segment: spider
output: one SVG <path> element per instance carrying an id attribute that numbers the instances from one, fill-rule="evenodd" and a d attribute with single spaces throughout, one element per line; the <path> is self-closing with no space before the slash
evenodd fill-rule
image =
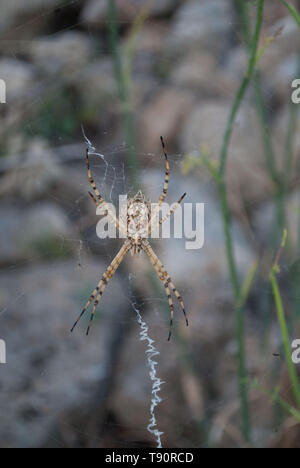
<path id="1" fill-rule="evenodd" d="M 92 303 L 94 303 L 89 324 L 86 333 L 88 336 L 95 313 L 98 304 L 109 281 L 112 277 L 128 252 L 138 255 L 142 249 L 145 252 L 163 284 L 167 295 L 171 318 L 170 322 L 168 340 L 169 341 L 171 337 L 174 311 L 174 307 L 170 289 L 173 291 L 180 305 L 184 315 L 187 327 L 188 322 L 182 298 L 172 281 L 165 268 L 153 250 L 147 239 L 150 234 L 152 224 L 167 194 L 170 170 L 163 137 L 160 138 L 165 158 L 165 178 L 162 192 L 155 211 L 151 215 L 151 205 L 140 190 L 133 198 L 127 199 L 127 218 L 124 222 L 120 217 L 119 221 L 110 210 L 107 204 L 100 194 L 92 177 L 89 161 L 89 150 L 86 151 L 86 161 L 89 181 L 92 187 L 94 194 L 88 192 L 94 203 L 99 207 L 103 207 L 110 222 L 112 222 L 118 231 L 126 235 L 126 239 L 123 245 L 104 273 L 99 283 L 91 295 L 83 310 L 71 329 L 71 333 Z M 161 224 L 172 215 L 187 193 L 184 193 L 177 202 L 173 205 L 168 214 L 157 222 Z"/>

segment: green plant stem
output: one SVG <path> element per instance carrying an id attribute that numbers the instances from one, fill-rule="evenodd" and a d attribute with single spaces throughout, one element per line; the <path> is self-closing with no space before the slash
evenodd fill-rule
<path id="1" fill-rule="evenodd" d="M 256 106 L 257 111 L 262 131 L 262 136 L 266 158 L 266 165 L 273 183 L 276 191 L 280 186 L 280 177 L 277 171 L 275 164 L 275 155 L 270 136 L 268 119 L 264 103 L 264 99 L 262 93 L 261 77 L 258 71 L 256 71 L 254 79 L 254 87 Z"/>
<path id="2" fill-rule="evenodd" d="M 268 121 L 263 99 L 261 81 L 259 72 L 255 69 L 255 75 L 253 80 L 254 84 L 254 88 L 256 101 L 256 106 L 262 130 L 263 141 L 265 149 L 267 164 L 270 173 L 275 184 L 276 185 L 278 181 L 278 177 L 276 173 L 276 169 L 274 163 L 274 153 L 269 133 Z M 250 29 L 248 12 L 249 4 L 243 0 L 235 0 L 235 5 L 241 20 L 242 27 L 245 43 L 248 49 L 251 55 L 251 33 Z"/>
<path id="3" fill-rule="evenodd" d="M 300 423 L 300 411 L 299 411 L 279 396 L 279 390 L 277 387 L 275 390 L 271 391 L 262 387 L 256 379 L 252 384 L 253 387 L 263 392 L 272 402 L 276 402 L 292 416 Z"/>
<path id="4" fill-rule="evenodd" d="M 292 159 L 295 140 L 297 123 L 298 114 L 298 110 L 297 105 L 291 102 L 290 105 L 289 117 L 287 135 L 285 145 L 285 156 L 284 165 L 285 169 L 284 172 L 285 176 L 284 187 L 284 191 L 288 191 L 291 180 Z"/>
<path id="5" fill-rule="evenodd" d="M 297 235 L 297 245 L 296 249 L 298 261 L 300 258 L 300 207 L 300 194 L 299 192 L 298 199 L 298 218 Z M 297 284 L 299 284 L 298 282 Z"/>
<path id="6" fill-rule="evenodd" d="M 283 166 L 282 181 L 279 188 L 277 196 L 279 205 L 281 209 L 281 221 L 279 218 L 278 227 L 282 230 L 286 222 L 285 207 L 286 196 L 288 195 L 289 190 L 291 182 L 292 170 L 292 163 L 294 147 L 295 142 L 298 119 L 298 106 L 291 101 L 289 105 L 289 110 L 288 125 L 284 148 L 284 155 Z M 300 52 L 298 52 L 298 58 L 297 77 L 300 72 Z"/>
<path id="7" fill-rule="evenodd" d="M 285 5 L 295 20 L 299 27 L 300 29 L 300 16 L 298 12 L 294 6 L 293 6 L 285 0 L 278 0 L 284 5 Z"/>
<path id="8" fill-rule="evenodd" d="M 289 107 L 289 116 L 288 127 L 285 145 L 285 149 L 284 168 L 285 175 L 284 188 L 286 192 L 289 187 L 291 180 L 292 159 L 295 141 L 296 136 L 296 132 L 298 120 L 298 105 L 293 103 L 291 99 Z M 298 47 L 298 57 L 297 72 L 297 76 L 300 76 L 300 50 Z"/>
<path id="9" fill-rule="evenodd" d="M 296 370 L 292 360 L 289 335 L 281 297 L 276 277 L 276 269 L 277 268 L 273 267 L 270 276 L 270 280 L 272 288 L 279 323 L 284 347 L 285 356 L 288 368 L 290 380 L 292 385 L 293 393 L 299 410 L 300 408 L 300 389 L 299 382 Z"/>
<path id="10" fill-rule="evenodd" d="M 259 71 L 255 69 L 253 83 L 256 109 L 259 119 L 266 162 L 266 166 L 273 182 L 275 192 L 274 197 L 276 209 L 276 224 L 274 230 L 274 243 L 278 243 L 279 232 L 282 232 L 284 225 L 284 213 L 280 195 L 282 189 L 282 185 L 280 175 L 277 170 L 275 162 L 275 153 L 270 136 L 268 119 L 263 98 L 261 79 Z M 243 34 L 245 42 L 250 54 L 251 52 L 251 37 L 250 24 L 248 12 L 248 4 L 243 0 L 235 0 L 235 5 L 241 21 Z"/>
<path id="11" fill-rule="evenodd" d="M 287 137 L 286 148 L 285 167 L 287 171 L 285 180 L 284 189 L 286 190 L 289 182 L 291 170 L 291 165 L 293 146 L 295 135 L 297 121 L 298 115 L 297 109 L 295 105 L 291 104 L 289 121 Z M 296 22 L 300 29 L 300 15 L 296 8 L 289 3 L 285 0 L 279 0 L 289 11 Z M 300 217 L 299 220 L 299 244 L 298 248 L 300 249 Z M 300 71 L 300 55 L 299 53 L 298 66 L 298 74 Z"/>
<path id="12" fill-rule="evenodd" d="M 229 268 L 230 277 L 233 290 L 234 296 L 235 301 L 238 301 L 239 297 L 240 286 L 238 278 L 238 274 L 234 254 L 233 244 L 231 232 L 231 220 L 229 208 L 226 191 L 226 184 L 224 180 L 220 179 L 218 186 L 219 197 L 220 199 L 224 230 L 225 238 L 226 250 Z"/>
<path id="13" fill-rule="evenodd" d="M 277 201 L 278 211 L 278 225 L 279 229 L 283 229 L 283 223 L 285 223 L 285 209 L 284 205 L 285 201 L 285 197 L 289 187 L 291 172 L 292 161 L 293 145 L 295 136 L 297 120 L 297 114 L 296 106 L 291 103 L 289 121 L 287 134 L 285 148 L 284 169 L 283 180 L 278 185 Z M 300 17 L 299 13 L 295 7 L 285 0 L 279 0 L 289 11 L 296 22 L 300 29 Z M 299 60 L 298 72 L 300 69 L 300 58 Z"/>
<path id="14" fill-rule="evenodd" d="M 244 96 L 255 69 L 258 45 L 262 23 L 263 14 L 264 8 L 264 0 L 259 0 L 257 8 L 257 18 L 254 37 L 252 41 L 251 47 L 251 51 L 247 69 L 244 79 L 243 79 L 236 96 L 228 121 L 224 136 L 220 159 L 220 173 L 222 176 L 225 172 L 226 162 L 230 140 L 232 132 L 235 119 L 242 100 Z"/>
<path id="15" fill-rule="evenodd" d="M 236 116 L 255 69 L 258 46 L 263 17 L 264 5 L 264 0 L 258 0 L 256 22 L 254 37 L 251 41 L 250 53 L 247 70 L 236 95 L 228 120 L 224 135 L 222 147 L 220 155 L 220 163 L 218 172 L 219 178 L 218 188 L 221 205 L 222 213 L 227 257 L 231 282 L 235 301 L 235 328 L 237 347 L 238 376 L 239 386 L 239 393 L 241 405 L 242 429 L 243 436 L 247 442 L 251 442 L 251 427 L 247 385 L 245 384 L 247 377 L 245 346 L 245 329 L 244 308 L 239 302 L 241 290 L 234 253 L 232 236 L 231 231 L 231 223 L 229 206 L 227 198 L 226 181 L 226 168 L 229 146 Z"/>
<path id="16" fill-rule="evenodd" d="M 129 162 L 130 182 L 134 189 L 137 189 L 137 180 L 138 162 L 135 151 L 135 141 L 134 122 L 128 87 L 121 58 L 119 52 L 119 43 L 117 23 L 117 13 L 115 0 L 107 0 L 108 2 L 109 39 L 112 56 L 113 56 L 115 75 L 118 86 L 119 97 L 121 104 L 121 111 L 124 131 L 129 149 Z"/>
<path id="17" fill-rule="evenodd" d="M 244 439 L 249 443 L 251 440 L 251 428 L 250 413 L 248 399 L 248 391 L 246 383 L 247 376 L 245 342 L 245 329 L 244 304 L 240 302 L 240 296 L 241 292 L 236 264 L 234 256 L 233 244 L 231 232 L 231 228 L 230 215 L 226 192 L 226 186 L 224 180 L 220 180 L 218 186 L 219 196 L 221 204 L 224 232 L 225 236 L 226 252 L 229 269 L 230 278 L 234 297 L 234 310 L 235 332 L 237 347 L 237 368 L 239 395 L 241 409 L 242 431 Z"/>
<path id="18" fill-rule="evenodd" d="M 240 18 L 242 27 L 242 30 L 244 37 L 245 42 L 249 48 L 251 42 L 251 32 L 249 22 L 248 14 L 248 10 L 249 4 L 243 0 L 234 0 L 234 4 Z"/>

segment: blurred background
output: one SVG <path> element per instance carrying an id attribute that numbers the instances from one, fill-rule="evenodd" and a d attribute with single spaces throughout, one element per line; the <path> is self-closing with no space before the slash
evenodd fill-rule
<path id="1" fill-rule="evenodd" d="M 290 10 L 279 0 L 266 0 L 259 45 L 259 61 L 236 117 L 229 147 L 226 171 L 221 184 L 214 179 L 213 168 L 217 168 L 229 114 L 246 71 L 259 2 L 238 0 L 70 0 L 2 0 L 0 24 L 0 78 L 6 81 L 6 104 L 1 104 L 0 197 L 0 336 L 7 344 L 7 365 L 0 365 L 0 447 L 155 447 L 155 438 L 147 431 L 151 393 L 151 382 L 136 312 L 138 308 L 160 353 L 157 371 L 164 383 L 156 416 L 164 447 L 300 447 L 300 418 L 297 409 L 297 379 L 291 382 L 269 276 L 285 227 L 289 235 L 280 259 L 280 273 L 276 276 L 291 340 L 300 337 L 299 312 L 300 247 L 299 174 L 300 138 L 300 106 L 291 103 L 291 81 L 300 77 L 299 28 Z M 71 336 L 70 329 L 89 296 L 120 247 L 120 240 L 97 239 L 95 207 L 87 193 L 90 188 L 84 159 L 86 146 L 81 126 L 101 156 L 91 156 L 92 171 L 99 190 L 108 201 L 118 204 L 118 194 L 134 194 L 139 187 L 155 202 L 160 197 L 164 176 L 164 160 L 158 136 L 164 135 L 171 169 L 167 202 L 174 202 L 186 191 L 188 203 L 205 203 L 205 246 L 198 251 L 185 250 L 185 239 L 163 239 L 152 244 L 183 297 L 191 325 L 187 328 L 176 303 L 174 335 L 168 343 L 169 308 L 165 292 L 145 255 L 126 258 L 106 289 L 89 337 L 84 336 L 89 316 L 85 317 Z M 220 203 L 221 188 L 225 186 L 231 222 L 230 238 L 234 253 L 234 274 L 229 274 L 230 251 L 225 246 L 226 206 Z M 235 280 L 244 300 L 236 301 Z"/>

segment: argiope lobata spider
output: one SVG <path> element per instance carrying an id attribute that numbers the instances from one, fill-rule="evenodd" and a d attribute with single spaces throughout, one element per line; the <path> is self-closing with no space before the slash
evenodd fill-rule
<path id="1" fill-rule="evenodd" d="M 142 250 L 146 253 L 164 286 L 167 296 L 171 315 L 168 339 L 170 341 L 173 322 L 174 307 L 170 289 L 171 288 L 177 299 L 180 305 L 186 320 L 186 326 L 188 323 L 183 301 L 179 293 L 166 270 L 154 252 L 147 239 L 149 236 L 157 211 L 151 215 L 151 207 L 150 202 L 146 201 L 145 197 L 140 190 L 133 198 L 127 200 L 127 214 L 126 225 L 122 220 L 118 220 L 110 210 L 107 204 L 100 194 L 92 177 L 89 162 L 89 150 L 87 149 L 86 156 L 86 160 L 88 171 L 88 177 L 95 196 L 90 191 L 89 194 L 96 205 L 105 209 L 108 218 L 120 232 L 126 235 L 127 238 L 120 250 L 103 275 L 98 285 L 91 295 L 83 310 L 71 329 L 71 333 L 79 321 L 93 302 L 94 303 L 88 328 L 87 329 L 87 336 L 89 333 L 91 325 L 94 318 L 96 308 L 110 279 L 112 278 L 126 254 L 130 251 L 134 254 L 138 254 Z M 158 211 L 166 197 L 168 187 L 170 168 L 163 138 L 160 137 L 165 157 L 165 179 L 163 189 L 157 206 Z M 186 194 L 184 193 L 166 216 L 157 222 L 161 224 L 172 215 L 183 199 Z"/>

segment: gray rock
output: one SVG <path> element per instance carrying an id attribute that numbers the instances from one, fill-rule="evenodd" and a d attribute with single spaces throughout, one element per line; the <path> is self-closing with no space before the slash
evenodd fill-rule
<path id="1" fill-rule="evenodd" d="M 7 157 L 7 161 L 14 158 L 14 162 L 11 167 L 8 165 L 9 170 L 7 170 L 1 181 L 0 196 L 18 195 L 27 200 L 32 200 L 46 193 L 55 182 L 62 181 L 63 175 L 60 169 L 58 162 L 54 153 L 48 146 L 45 140 L 38 138 L 32 138 L 27 146 L 27 152 L 18 157 L 14 154 Z M 20 142 L 16 141 L 14 145 L 22 144 L 23 140 Z M 10 151 L 13 151 L 14 147 L 12 143 Z"/>
<path id="2" fill-rule="evenodd" d="M 28 53 L 37 67 L 41 69 L 46 73 L 54 73 L 52 74 L 62 73 L 65 78 L 70 80 L 75 72 L 81 71 L 88 62 L 93 50 L 91 41 L 88 36 L 80 32 L 74 31 L 69 31 L 52 36 L 40 38 L 30 43 Z"/>
<path id="3" fill-rule="evenodd" d="M 291 96 L 293 90 L 291 86 L 294 80 L 299 77 L 298 74 L 299 64 L 298 51 L 283 58 L 273 71 L 269 76 L 268 80 L 268 84 L 280 99 L 285 103 L 291 100 Z"/>
<path id="4" fill-rule="evenodd" d="M 29 0 L 25 2 L 21 0 L 16 0 L 12 1 L 8 0 L 3 0 L 2 3 L 1 8 L 0 31 L 4 32 L 10 29 L 13 24 L 14 24 L 23 17 L 25 17 L 34 13 L 39 13 L 41 14 L 43 10 L 46 10 L 59 4 L 61 0 L 49 0 L 46 2 L 43 0 Z"/>
<path id="5" fill-rule="evenodd" d="M 244 102 L 237 116 L 229 148 L 227 170 L 228 192 L 230 204 L 235 213 L 241 215 L 244 204 L 251 205 L 265 199 L 272 194 L 272 185 L 265 167 L 265 159 L 261 133 L 255 110 Z M 185 123 L 181 136 L 181 148 L 184 153 L 192 153 L 199 154 L 204 146 L 212 159 L 218 161 L 221 149 L 226 124 L 231 108 L 232 103 L 212 100 L 200 103 L 191 111 Z M 197 171 L 200 182 L 209 177 L 208 170 L 203 167 Z"/>
<path id="6" fill-rule="evenodd" d="M 61 256 L 65 255 L 64 244 L 64 239 L 72 236 L 71 226 L 65 213 L 59 208 L 53 204 L 48 203 L 40 203 L 25 211 L 12 205 L 6 205 L 1 208 L 0 249 L 0 263 L 5 264 L 13 264 L 21 261 L 38 259 L 46 255 Z"/>
<path id="7" fill-rule="evenodd" d="M 258 239 L 264 247 L 270 247 L 272 237 L 274 228 L 274 222 L 276 219 L 276 211 L 274 202 L 266 202 L 256 209 L 253 214 L 253 226 Z M 292 252 L 296 254 L 299 248 L 298 235 L 299 212 L 300 202 L 300 194 L 297 190 L 289 194 L 285 202 L 286 224 L 285 226 L 288 232 L 288 245 L 292 250 Z"/>
<path id="8" fill-rule="evenodd" d="M 275 86 L 274 91 L 276 91 L 276 86 L 280 86 L 279 92 L 283 89 L 283 83 L 280 83 L 280 75 L 287 77 L 289 72 L 290 67 L 289 63 L 290 63 L 289 57 L 294 55 L 298 51 L 297 47 L 299 34 L 299 29 L 294 19 L 290 14 L 278 20 L 275 24 L 272 24 L 272 28 L 269 28 L 266 35 L 270 37 L 280 31 L 279 35 L 275 41 L 268 46 L 260 62 L 260 69 L 262 72 L 269 85 Z"/>
<path id="9" fill-rule="evenodd" d="M 183 3 L 181 7 L 176 14 L 169 34 L 166 40 L 166 50 L 172 54 L 184 54 L 189 50 L 195 48 L 201 48 L 217 54 L 225 48 L 232 25 L 232 7 L 230 3 L 222 0 L 207 0 L 200 2 L 192 0 Z"/>
<path id="10" fill-rule="evenodd" d="M 112 61 L 108 58 L 92 61 L 82 72 L 80 79 L 77 83 L 78 90 L 81 92 L 83 101 L 87 107 L 91 105 L 102 103 L 108 100 L 115 100 L 118 92 L 117 83 L 116 83 Z"/>
<path id="11" fill-rule="evenodd" d="M 273 140 L 273 145 L 275 150 L 277 167 L 284 173 L 285 171 L 286 149 L 287 150 L 286 142 L 289 129 L 290 115 L 290 105 L 288 104 L 281 109 L 277 115 L 273 124 L 272 132 Z M 297 166 L 299 162 L 300 154 L 300 106 L 296 105 L 294 108 L 297 114 L 296 121 L 296 127 L 294 132 L 291 162 L 291 173 L 292 179 L 294 179 L 297 173 Z M 291 93 L 291 89 L 289 86 L 289 90 Z"/>
<path id="12" fill-rule="evenodd" d="M 103 28 L 107 21 L 107 0 L 88 0 L 85 4 L 81 16 L 82 21 L 93 27 Z M 142 9 L 146 6 L 144 1 L 138 0 L 117 0 L 116 3 L 118 21 L 125 22 L 132 22 Z M 149 4 L 150 14 L 152 16 L 159 16 L 168 14 L 176 8 L 179 3 L 179 0 L 154 0 Z"/>
<path id="13" fill-rule="evenodd" d="M 135 45 L 136 49 L 136 55 L 139 53 L 148 55 L 151 54 L 160 54 L 163 46 L 168 29 L 168 22 L 159 20 L 153 20 L 150 22 L 146 22 L 143 26 L 142 30 L 139 31 L 138 40 Z M 126 42 L 128 38 L 128 35 L 124 37 L 124 42 Z"/>
<path id="14" fill-rule="evenodd" d="M 182 58 L 182 60 L 176 63 L 171 73 L 170 80 L 176 85 L 184 87 L 203 88 L 211 87 L 213 82 L 217 75 L 217 64 L 215 58 L 211 53 L 203 51 L 192 51 Z"/>
<path id="15" fill-rule="evenodd" d="M 7 93 L 6 102 L 11 103 L 16 100 L 20 99 L 24 100 L 24 96 L 28 95 L 34 83 L 35 74 L 35 70 L 33 66 L 28 63 L 24 61 L 19 60 L 10 58 L 2 58 L 0 61 L 0 67 L 1 79 L 5 81 L 6 85 L 6 95 Z"/>
<path id="16" fill-rule="evenodd" d="M 179 90 L 175 88 L 171 88 L 163 89 L 158 93 L 154 97 L 144 109 L 138 123 L 139 131 L 138 130 L 140 144 L 143 150 L 157 152 L 161 149 L 161 144 L 159 139 L 159 135 L 163 135 L 166 140 L 173 141 L 178 134 L 181 125 L 193 102 L 193 96 L 191 92 L 186 90 Z"/>
<path id="17" fill-rule="evenodd" d="M 236 47 L 233 51 L 229 53 L 225 63 L 218 61 L 215 55 L 198 47 L 196 51 L 193 49 L 182 57 L 174 61 L 174 65 L 170 72 L 170 81 L 174 85 L 188 89 L 192 89 L 197 92 L 197 96 L 207 100 L 209 97 L 226 99 L 235 94 L 237 89 L 246 70 L 246 54 L 244 49 Z"/>
<path id="18" fill-rule="evenodd" d="M 68 408 L 72 406 L 86 407 L 105 375 L 105 338 L 109 332 L 108 318 L 113 310 L 120 310 L 124 302 L 122 285 L 117 274 L 105 292 L 88 339 L 85 334 L 88 318 L 83 319 L 74 333 L 70 335 L 70 329 L 107 264 L 98 259 L 97 262 L 86 261 L 80 270 L 76 261 L 52 263 L 31 268 L 6 271 L 0 275 L 1 304 L 0 309 L 1 338 L 6 340 L 7 348 L 7 364 L 1 367 L 1 384 L 0 407 L 1 414 L 0 441 L 1 447 L 38 447 L 47 437 L 53 422 Z M 67 427 L 62 419 L 63 431 Z"/>

